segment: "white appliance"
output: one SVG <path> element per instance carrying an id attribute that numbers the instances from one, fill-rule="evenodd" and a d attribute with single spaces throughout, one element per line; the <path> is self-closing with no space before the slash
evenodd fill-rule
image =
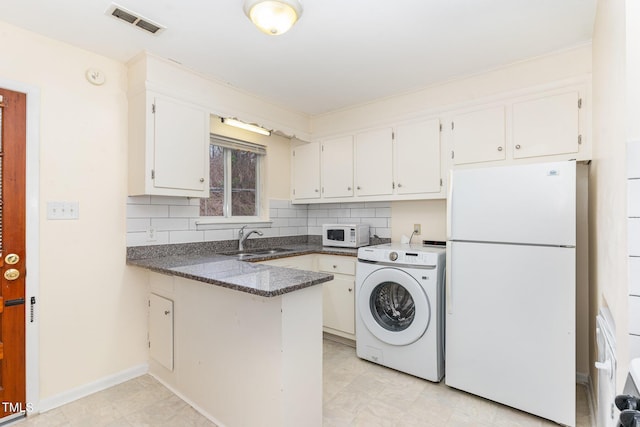
<path id="1" fill-rule="evenodd" d="M 365 224 L 323 224 L 323 246 L 347 247 L 354 248 L 369 245 L 369 225 Z"/>
<path id="2" fill-rule="evenodd" d="M 425 379 L 436 382 L 440 381 L 444 373 L 444 339 L 443 320 L 445 248 L 403 244 L 386 244 L 359 248 L 356 275 L 356 352 L 358 357 Z"/>
<path id="3" fill-rule="evenodd" d="M 452 170 L 447 206 L 448 222 L 446 308 L 446 384 L 568 426 L 575 426 L 576 266 L 576 162 L 565 162 Z"/>
<path id="4" fill-rule="evenodd" d="M 596 425 L 600 427 L 615 427 L 618 413 L 615 407 L 616 385 L 616 371 L 617 367 L 616 356 L 615 327 L 612 316 L 610 312 L 606 307 L 602 307 L 596 319 L 596 338 L 597 360 L 594 364 L 598 371 L 597 378 L 597 388 L 598 400 Z"/>

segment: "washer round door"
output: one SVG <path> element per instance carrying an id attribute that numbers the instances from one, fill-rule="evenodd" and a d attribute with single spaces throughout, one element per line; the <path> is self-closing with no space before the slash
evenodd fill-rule
<path id="1" fill-rule="evenodd" d="M 383 268 L 373 272 L 367 276 L 360 287 L 357 300 L 357 306 L 359 315 L 369 331 L 380 340 L 391 345 L 409 345 L 422 337 L 428 328 L 430 322 L 431 312 L 428 297 L 419 282 L 406 272 L 395 268 Z"/>

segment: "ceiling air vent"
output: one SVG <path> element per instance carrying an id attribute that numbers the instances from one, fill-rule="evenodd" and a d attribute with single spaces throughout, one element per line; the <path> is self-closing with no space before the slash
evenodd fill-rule
<path id="1" fill-rule="evenodd" d="M 163 31 L 166 27 L 163 26 L 141 16 L 141 15 L 126 9 L 121 6 L 116 4 L 112 4 L 105 13 L 108 15 L 116 18 L 152 34 L 156 35 Z"/>

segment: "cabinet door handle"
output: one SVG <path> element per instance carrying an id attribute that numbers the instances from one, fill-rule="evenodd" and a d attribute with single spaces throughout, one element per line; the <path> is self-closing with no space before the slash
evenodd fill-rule
<path id="1" fill-rule="evenodd" d="M 337 268 L 337 265 L 332 265 L 332 268 L 335 269 Z"/>
<path id="2" fill-rule="evenodd" d="M 362 188 L 359 186 L 356 187 L 358 191 L 359 190 Z"/>
<path id="3" fill-rule="evenodd" d="M 400 183 L 399 182 L 397 186 L 399 187 L 397 188 L 400 188 L 402 187 L 402 184 Z"/>
<path id="4" fill-rule="evenodd" d="M 352 288 L 348 288 L 348 291 L 351 292 L 352 292 Z"/>
<path id="5" fill-rule="evenodd" d="M 516 149 L 520 149 L 521 147 L 519 144 L 515 146 Z"/>
<path id="6" fill-rule="evenodd" d="M 503 150 L 503 146 L 502 148 L 501 146 L 497 148 L 498 151 L 502 151 Z"/>
<path id="7" fill-rule="evenodd" d="M 348 187 L 347 190 L 350 191 L 353 189 L 350 187 Z"/>
<path id="8" fill-rule="evenodd" d="M 204 178 L 200 178 L 199 182 L 200 181 L 202 184 L 204 182 Z"/>
<path id="9" fill-rule="evenodd" d="M 165 310 L 164 313 L 165 315 L 169 315 L 170 313 L 170 311 L 169 310 Z"/>

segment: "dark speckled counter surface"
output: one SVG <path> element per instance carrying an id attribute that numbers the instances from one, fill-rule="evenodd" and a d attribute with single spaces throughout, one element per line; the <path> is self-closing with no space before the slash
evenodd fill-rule
<path id="1" fill-rule="evenodd" d="M 277 246 L 285 250 L 276 254 L 260 255 L 252 255 L 250 259 L 240 261 L 232 254 L 226 254 L 234 251 L 223 251 L 215 253 L 203 254 L 201 250 L 183 251 L 179 255 L 138 257 L 128 256 L 127 264 L 144 268 L 160 273 L 178 276 L 206 283 L 266 297 L 276 296 L 333 280 L 333 276 L 329 274 L 259 264 L 256 262 L 274 259 L 315 253 L 348 256 L 357 256 L 357 249 L 343 248 L 332 248 L 311 244 L 294 244 Z M 167 248 L 155 253 L 167 254 Z"/>

